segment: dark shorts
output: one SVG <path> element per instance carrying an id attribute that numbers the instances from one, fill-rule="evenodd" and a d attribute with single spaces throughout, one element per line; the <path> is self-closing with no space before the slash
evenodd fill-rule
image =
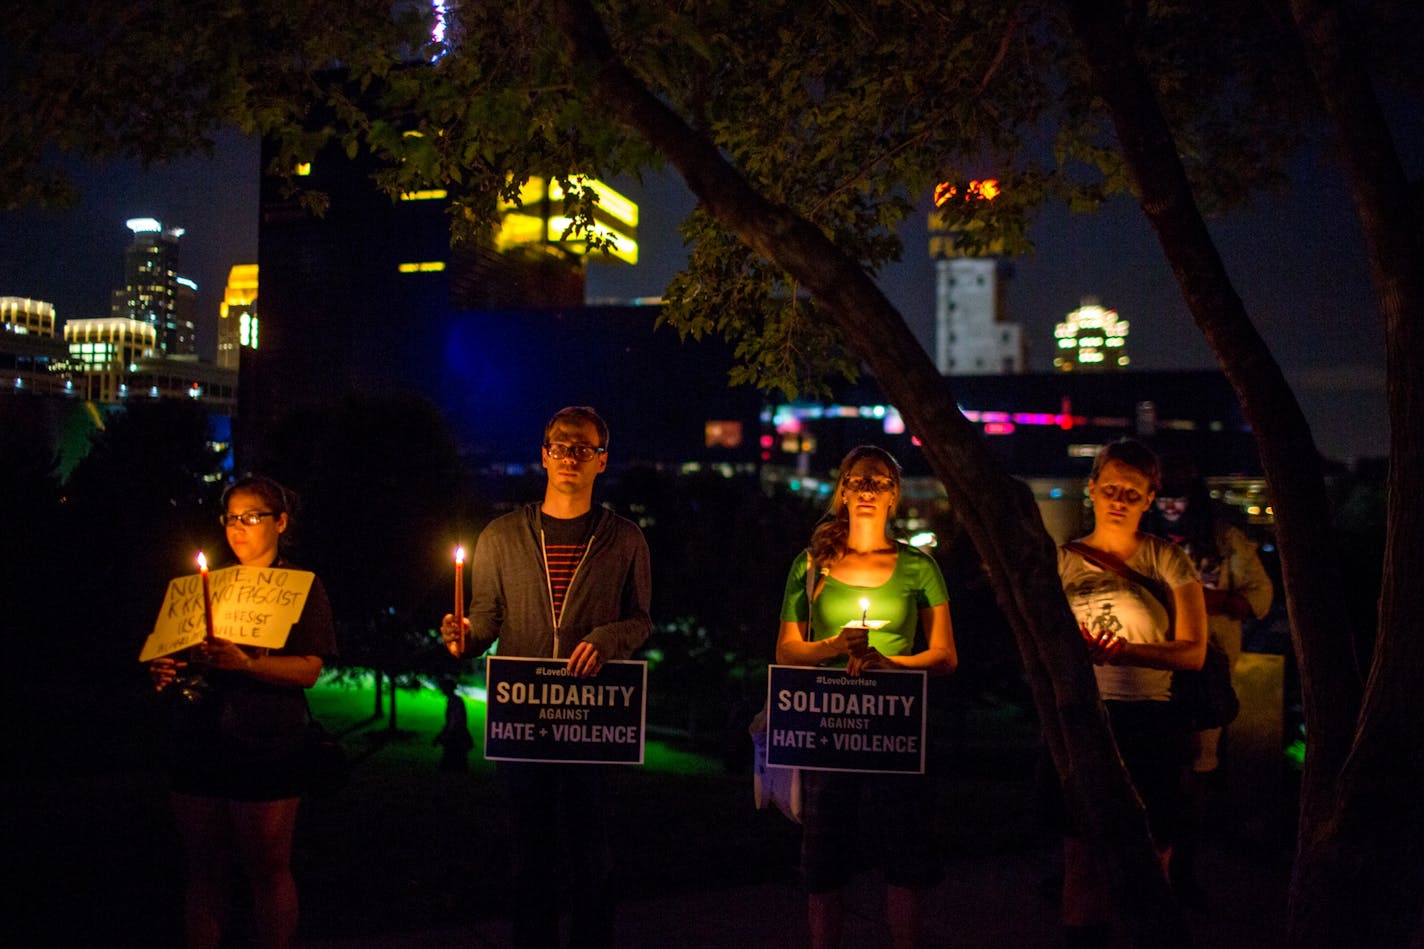
<path id="1" fill-rule="evenodd" d="M 216 746 L 208 748 L 191 746 L 176 749 L 170 768 L 171 790 L 181 794 L 254 802 L 280 800 L 302 796 L 306 789 L 306 756 L 302 747 L 281 753 L 259 755 L 235 753 Z"/>
<path id="2" fill-rule="evenodd" d="M 874 774 L 816 771 L 802 771 L 803 812 L 802 868 L 805 884 L 811 893 L 829 893 L 849 883 L 860 869 L 862 854 L 881 868 L 886 882 L 899 887 L 922 888 L 934 885 L 941 877 L 941 866 L 934 839 L 933 784 L 926 775 Z"/>

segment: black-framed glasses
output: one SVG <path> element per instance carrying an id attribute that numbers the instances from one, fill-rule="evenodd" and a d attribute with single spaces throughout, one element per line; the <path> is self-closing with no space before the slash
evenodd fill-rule
<path id="1" fill-rule="evenodd" d="M 894 482 L 887 478 L 861 477 L 848 477 L 842 480 L 845 490 L 851 493 L 872 493 L 877 494 L 889 492 L 894 490 Z"/>
<path id="2" fill-rule="evenodd" d="M 259 525 L 263 518 L 277 516 L 274 512 L 263 511 L 259 512 L 247 512 L 240 514 L 224 514 L 219 516 L 219 521 L 225 528 L 239 524 L 250 527 Z"/>
<path id="3" fill-rule="evenodd" d="M 585 462 L 606 452 L 605 447 L 583 444 L 545 443 L 543 447 L 553 459 L 560 460 L 571 456 L 580 462 Z"/>

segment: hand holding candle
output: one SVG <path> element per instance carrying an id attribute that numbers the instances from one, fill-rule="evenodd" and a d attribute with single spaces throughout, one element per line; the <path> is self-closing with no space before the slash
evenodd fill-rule
<path id="1" fill-rule="evenodd" d="M 849 655 L 856 658 L 864 656 L 868 649 L 868 628 L 866 618 L 868 612 L 869 598 L 860 598 L 859 603 L 862 610 L 862 615 L 858 624 L 853 623 L 847 624 L 845 631 Z"/>
<path id="2" fill-rule="evenodd" d="M 202 590 L 203 594 L 205 625 L 205 642 L 211 642 L 214 637 L 214 623 L 208 566 L 204 553 L 200 551 L 197 556 L 197 562 L 200 572 Z"/>

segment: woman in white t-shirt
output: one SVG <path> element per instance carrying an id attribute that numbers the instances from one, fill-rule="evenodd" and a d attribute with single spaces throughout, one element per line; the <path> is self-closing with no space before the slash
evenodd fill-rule
<path id="1" fill-rule="evenodd" d="M 1207 621 L 1202 585 L 1191 561 L 1179 547 L 1137 530 L 1160 485 L 1160 466 L 1154 452 L 1135 440 L 1123 439 L 1105 446 L 1096 455 L 1087 491 L 1095 512 L 1093 532 L 1059 549 L 1059 573 L 1067 598 L 1089 647 L 1098 684 L 1124 764 L 1147 809 L 1151 832 L 1165 866 L 1183 809 L 1182 776 L 1189 731 L 1170 703 L 1173 670 L 1201 668 L 1205 653 Z M 1070 830 L 1065 836 L 1063 920 L 1067 945 L 1106 945 L 1111 906 L 1102 857 Z M 1171 625 L 1163 598 L 1170 598 L 1176 622 Z"/>

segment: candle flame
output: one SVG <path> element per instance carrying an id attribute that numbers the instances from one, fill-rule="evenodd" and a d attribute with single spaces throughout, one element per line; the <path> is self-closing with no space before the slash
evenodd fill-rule
<path id="1" fill-rule="evenodd" d="M 454 557 L 456 564 L 463 564 L 465 557 L 465 551 L 462 546 L 458 546 L 455 551 Z"/>
<path id="2" fill-rule="evenodd" d="M 197 556 L 197 563 L 200 570 L 207 570 L 207 562 L 204 553 L 200 551 Z"/>
<path id="3" fill-rule="evenodd" d="M 861 607 L 863 612 L 867 611 L 870 604 L 869 598 L 862 598 L 859 600 L 859 604 Z"/>

